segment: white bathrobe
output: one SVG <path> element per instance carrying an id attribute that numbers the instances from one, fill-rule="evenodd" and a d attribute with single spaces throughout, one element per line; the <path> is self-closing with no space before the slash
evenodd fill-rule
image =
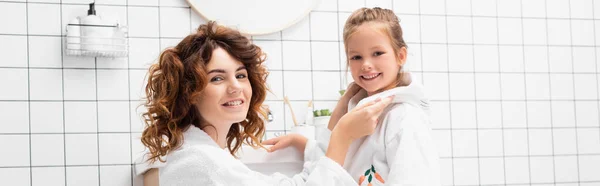
<path id="1" fill-rule="evenodd" d="M 362 90 L 350 100 L 348 109 L 351 110 L 355 107 L 376 99 L 380 97 L 384 98 L 391 95 L 395 95 L 393 102 L 384 111 L 379 119 L 379 123 L 373 134 L 360 138 L 352 143 L 346 157 L 344 167 L 360 185 L 367 186 L 370 182 L 372 186 L 383 185 L 406 186 L 440 186 L 439 159 L 436 146 L 431 135 L 429 115 L 429 102 L 425 95 L 423 87 L 415 82 L 413 77 L 413 83 L 407 86 L 398 87 L 367 97 L 366 91 Z M 320 150 L 326 149 L 327 141 L 322 141 Z"/>
<path id="2" fill-rule="evenodd" d="M 136 166 L 136 172 L 139 176 L 151 168 L 159 168 L 159 181 L 161 186 L 177 185 L 178 186 L 191 185 L 214 186 L 237 185 L 235 186 L 249 185 L 278 185 L 321 185 L 325 186 L 338 185 L 356 185 L 356 183 L 348 173 L 337 163 L 323 155 L 322 148 L 316 147 L 317 143 L 313 140 L 309 140 L 305 153 L 305 160 L 303 172 L 291 178 L 285 176 L 281 174 L 265 175 L 251 170 L 239 160 L 235 158 L 226 150 L 221 148 L 203 131 L 196 127 L 192 126 L 184 132 L 184 142 L 180 148 L 170 153 L 166 157 L 166 163 L 147 164 L 142 166 Z"/>

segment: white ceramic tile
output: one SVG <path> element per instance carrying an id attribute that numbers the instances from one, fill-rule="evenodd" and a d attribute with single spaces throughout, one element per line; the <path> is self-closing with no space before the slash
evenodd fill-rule
<path id="1" fill-rule="evenodd" d="M 525 1 L 521 1 L 522 8 L 522 12 L 521 12 L 523 17 L 542 17 L 540 18 L 546 17 L 546 4 L 545 0 L 527 0 Z"/>
<path id="2" fill-rule="evenodd" d="M 27 2 L 31 3 L 34 2 L 49 3 L 60 3 L 60 0 L 28 0 Z M 20 2 L 25 2 L 25 0 L 17 0 L 17 2 L 22 1 Z M 9 0 L 2 0 L 5 1 L 11 1 Z"/>
<path id="3" fill-rule="evenodd" d="M 346 50 L 343 42 L 339 42 L 338 45 L 338 49 L 340 53 L 340 69 L 342 72 L 346 72 L 349 71 L 348 62 L 348 61 L 345 50 Z"/>
<path id="4" fill-rule="evenodd" d="M 338 29 L 336 24 L 338 20 L 336 13 L 322 12 L 312 12 L 310 15 L 310 32 L 311 30 L 310 36 L 311 40 L 319 40 L 336 41 L 338 37 L 337 32 Z"/>
<path id="5" fill-rule="evenodd" d="M 502 158 L 480 158 L 479 161 L 480 172 L 479 176 L 481 181 L 480 180 L 480 184 L 485 185 L 500 184 L 504 184 L 504 162 Z"/>
<path id="6" fill-rule="evenodd" d="M 338 11 L 341 11 L 352 12 L 360 8 L 365 6 L 366 4 L 364 0 L 347 0 L 342 2 L 338 1 Z"/>
<path id="7" fill-rule="evenodd" d="M 340 70 L 340 65 L 339 67 L 340 62 L 338 57 L 339 55 L 339 50 L 337 50 L 338 44 L 335 42 L 312 42 L 311 44 L 312 70 Z"/>
<path id="8" fill-rule="evenodd" d="M 446 0 L 445 3 L 446 9 L 446 13 L 449 15 L 464 15 L 468 16 L 471 15 L 471 2 L 468 0 Z M 427 6 L 433 4 L 422 4 L 422 6 Z M 443 2 L 440 2 L 439 6 L 443 6 L 442 5 Z"/>
<path id="9" fill-rule="evenodd" d="M 84 68 L 91 69 L 96 68 L 96 58 L 92 57 L 82 56 L 74 56 L 66 55 L 66 52 L 63 52 L 62 56 L 63 62 L 63 64 L 62 64 L 64 68 Z M 63 41 L 64 43 L 64 38 Z"/>
<path id="10" fill-rule="evenodd" d="M 473 47 L 474 46 L 466 45 L 449 45 L 448 48 L 448 63 L 449 71 L 462 72 L 472 72 L 474 69 L 473 58 L 474 60 Z"/>
<path id="11" fill-rule="evenodd" d="M 594 32 L 595 36 L 594 34 L 595 40 L 595 45 L 599 45 L 600 43 L 600 37 L 597 36 L 600 36 L 600 20 L 595 20 L 594 22 L 594 26 L 595 34 Z M 600 15 L 596 16 L 599 17 L 600 17 Z M 595 3 L 598 4 L 600 4 L 600 3 Z M 600 6 L 600 5 L 597 5 L 599 6 Z"/>
<path id="12" fill-rule="evenodd" d="M 36 186 L 41 185 L 65 185 L 65 167 L 34 167 L 31 171 L 31 177 L 32 185 Z"/>
<path id="13" fill-rule="evenodd" d="M 498 72 L 500 67 L 499 62 L 499 50 L 497 46 L 491 46 L 477 45 L 475 46 L 474 47 L 474 57 L 475 71 L 480 72 Z"/>
<path id="14" fill-rule="evenodd" d="M 553 126 L 556 127 L 572 127 L 576 125 L 575 119 L 574 102 L 572 101 L 552 101 L 552 112 Z"/>
<path id="15" fill-rule="evenodd" d="M 129 62 L 130 68 L 147 68 L 153 63 L 159 59 L 160 52 L 159 47 L 159 39 L 134 38 L 130 38 L 130 45 L 129 47 L 130 51 L 129 58 Z"/>
<path id="16" fill-rule="evenodd" d="M 397 1 L 393 2 L 393 11 L 401 14 L 418 14 L 420 10 L 419 9 L 420 5 L 419 4 L 419 0 L 405 0 L 400 3 Z"/>
<path id="17" fill-rule="evenodd" d="M 573 64 L 573 71 L 576 72 L 586 72 L 595 73 L 596 71 L 595 52 L 594 48 L 590 47 L 574 47 L 572 48 Z"/>
<path id="18" fill-rule="evenodd" d="M 498 28 L 499 44 L 522 44 L 523 42 L 522 24 L 523 24 L 521 19 L 515 18 L 498 18 Z"/>
<path id="19" fill-rule="evenodd" d="M 77 4 L 86 5 L 90 3 L 94 2 L 94 0 L 62 0 L 62 3 L 69 4 Z"/>
<path id="20" fill-rule="evenodd" d="M 526 74 L 525 78 L 526 80 L 526 96 L 528 100 L 546 100 L 550 99 L 550 81 L 549 74 Z"/>
<path id="21" fill-rule="evenodd" d="M 497 14 L 497 0 L 479 0 L 475 1 L 471 1 L 471 6 L 472 14 L 475 16 L 496 16 Z"/>
<path id="22" fill-rule="evenodd" d="M 60 37 L 34 36 L 29 36 L 29 66 L 32 67 L 58 67 L 58 68 L 62 67 L 62 56 L 61 49 L 62 45 Z"/>
<path id="23" fill-rule="evenodd" d="M 422 64 L 421 49 L 421 45 L 413 44 L 415 45 L 410 45 L 408 49 L 407 50 L 407 58 L 406 63 L 403 67 L 405 71 L 422 71 Z M 342 64 L 345 61 L 341 61 Z"/>
<path id="24" fill-rule="evenodd" d="M 102 20 L 111 24 L 113 24 L 128 25 L 127 14 L 127 7 L 125 6 L 114 6 L 115 4 L 119 4 L 124 3 L 121 5 L 124 5 L 126 0 L 104 0 L 107 1 L 112 1 L 110 2 L 104 2 L 109 5 L 96 5 L 95 8 L 97 12 L 97 15 L 101 17 Z M 95 3 L 99 4 L 99 2 Z"/>
<path id="25" fill-rule="evenodd" d="M 444 2 L 444 0 L 420 0 L 420 13 L 423 14 L 445 14 L 446 12 L 445 7 L 444 5 L 449 3 Z M 436 6 L 427 6 L 429 5 L 438 5 Z M 401 4 L 403 3 L 397 2 L 395 2 Z M 465 5 L 468 6 L 468 4 Z"/>
<path id="26" fill-rule="evenodd" d="M 479 182 L 479 172 L 478 159 L 476 158 L 466 158 L 462 159 L 453 159 L 454 175 L 454 183 L 457 185 L 477 185 Z"/>
<path id="27" fill-rule="evenodd" d="M 284 96 L 288 96 L 289 100 L 309 100 L 313 99 L 312 96 L 312 78 L 310 72 L 296 72 L 292 71 L 283 73 L 284 81 Z"/>
<path id="28" fill-rule="evenodd" d="M 593 3 L 594 18 L 596 18 L 600 17 L 600 3 Z"/>
<path id="29" fill-rule="evenodd" d="M 190 9 L 191 19 L 190 17 L 190 22 L 191 28 L 190 33 L 196 33 L 199 26 L 208 22 L 205 18 L 200 16 L 194 9 Z"/>
<path id="30" fill-rule="evenodd" d="M 586 181 L 598 181 L 598 177 L 597 173 L 600 172 L 600 156 L 598 155 L 587 155 L 585 156 L 579 156 L 578 163 L 579 161 L 579 180 L 583 182 Z"/>
<path id="31" fill-rule="evenodd" d="M 476 128 L 476 106 L 474 101 L 462 101 L 460 102 L 451 102 L 450 104 L 451 108 L 452 124 L 452 128 L 454 129 L 458 129 L 465 128 L 472 129 Z"/>
<path id="32" fill-rule="evenodd" d="M 319 100 L 332 100 L 334 101 L 340 98 L 339 92 L 340 88 L 340 72 L 321 72 L 315 71 L 312 75 L 313 90 L 314 98 L 312 99 Z"/>
<path id="33" fill-rule="evenodd" d="M 477 124 L 478 128 L 501 128 L 502 126 L 502 117 L 501 110 L 502 112 L 501 103 L 498 101 L 478 101 L 477 104 Z"/>
<path id="34" fill-rule="evenodd" d="M 256 35 L 252 36 L 253 39 L 260 40 L 281 40 L 282 38 L 282 33 L 280 32 L 275 32 L 273 33 L 261 35 Z"/>
<path id="35" fill-rule="evenodd" d="M 61 35 L 61 8 L 59 4 L 42 4 L 28 3 L 27 12 L 27 22 L 28 34 L 43 35 Z"/>
<path id="36" fill-rule="evenodd" d="M 420 36 L 421 38 L 420 21 L 420 17 L 416 15 L 397 15 L 398 19 L 399 17 L 400 24 L 402 31 L 402 36 L 406 43 L 407 42 L 414 42 L 416 43 L 421 41 Z M 409 48 L 410 48 L 416 45 L 410 45 Z"/>
<path id="37" fill-rule="evenodd" d="M 571 47 L 553 46 L 549 46 L 548 50 L 548 56 L 550 72 L 573 72 L 572 58 Z"/>
<path id="38" fill-rule="evenodd" d="M 528 153 L 528 140 L 527 136 L 528 134 L 526 129 L 504 129 L 503 136 L 504 134 L 504 152 L 506 156 L 521 155 L 527 155 Z"/>
<path id="39" fill-rule="evenodd" d="M 527 104 L 527 117 L 528 127 L 531 128 L 546 128 L 551 127 L 552 123 L 551 117 L 549 117 L 551 114 L 551 102 L 545 101 L 528 101 Z"/>
<path id="40" fill-rule="evenodd" d="M 29 83 L 30 91 L 29 89 L 30 99 L 33 100 L 60 100 L 63 98 L 62 79 L 63 73 L 61 69 L 30 69 Z"/>
<path id="41" fill-rule="evenodd" d="M 128 7 L 128 17 L 129 37 L 159 37 L 159 9 L 156 7 Z M 184 28 L 188 28 L 187 26 Z"/>
<path id="42" fill-rule="evenodd" d="M 527 119 L 526 118 L 526 103 L 523 101 L 503 101 L 502 103 L 503 127 L 508 128 L 525 128 L 526 126 Z"/>
<path id="43" fill-rule="evenodd" d="M 421 47 L 422 55 L 423 71 L 427 71 L 446 72 L 448 69 L 448 58 L 447 49 L 446 45 L 436 44 L 423 44 Z"/>
<path id="44" fill-rule="evenodd" d="M 500 74 L 494 73 L 476 73 L 475 76 L 476 100 L 498 100 L 501 98 L 500 79 Z"/>
<path id="45" fill-rule="evenodd" d="M 446 18 L 442 16 L 421 16 L 421 41 L 425 43 L 446 43 L 447 41 L 446 34 L 447 36 L 446 29 Z"/>
<path id="46" fill-rule="evenodd" d="M 472 21 L 473 23 L 473 42 L 477 44 L 496 44 L 499 42 L 498 39 L 498 21 L 496 18 L 482 17 L 474 17 Z"/>
<path id="47" fill-rule="evenodd" d="M 545 45 L 547 44 L 546 25 L 546 20 L 542 19 L 523 19 L 523 43 L 525 44 L 538 45 Z"/>
<path id="48" fill-rule="evenodd" d="M 27 34 L 27 11 L 26 4 L 24 3 L 0 2 L 0 25 L 6 25 L 0 28 L 0 33 L 5 34 Z"/>
<path id="49" fill-rule="evenodd" d="M 529 177 L 529 164 L 528 157 L 506 157 L 505 160 L 505 169 L 506 177 L 505 179 L 507 184 L 522 183 L 529 183 L 530 178 Z"/>
<path id="50" fill-rule="evenodd" d="M 63 35 L 66 35 L 66 25 L 74 20 L 79 17 L 79 18 L 87 16 L 87 11 L 90 7 L 86 4 L 75 4 L 77 3 L 70 4 L 66 4 L 64 0 L 62 5 L 61 3 L 61 30 Z"/>
<path id="51" fill-rule="evenodd" d="M 147 108 L 142 105 L 146 103 L 143 101 L 130 101 L 130 105 L 131 129 L 132 132 L 142 132 L 145 126 L 145 125 L 142 114 L 145 112 L 147 112 Z"/>
<path id="52" fill-rule="evenodd" d="M 160 16 L 160 20 L 159 24 L 160 28 L 160 37 L 184 37 L 190 34 L 190 11 L 186 8 L 175 8 L 161 7 L 159 15 Z"/>
<path id="53" fill-rule="evenodd" d="M 436 129 L 448 129 L 451 127 L 450 122 L 450 106 L 448 101 L 432 101 L 431 104 L 431 117 L 430 117 L 432 121 L 431 128 Z"/>
<path id="54" fill-rule="evenodd" d="M 130 153 L 130 139 L 129 134 L 99 134 L 99 159 L 101 165 L 112 164 L 131 164 Z"/>
<path id="55" fill-rule="evenodd" d="M 548 19 L 547 23 L 548 35 L 548 44 L 551 45 L 571 45 L 571 37 L 570 25 L 569 20 L 561 19 Z"/>
<path id="56" fill-rule="evenodd" d="M 339 41 L 343 41 L 344 40 L 343 37 L 344 37 L 343 32 L 345 25 L 345 24 L 347 20 L 351 14 L 349 13 L 340 12 L 339 14 L 338 12 L 338 39 Z M 344 49 L 344 47 L 341 47 L 341 49 Z M 342 44 L 341 46 L 343 46 Z"/>
<path id="57" fill-rule="evenodd" d="M 525 99 L 525 78 L 523 74 L 510 74 L 506 73 L 508 74 L 501 74 L 501 79 L 502 99 L 505 100 L 521 100 Z"/>
<path id="58" fill-rule="evenodd" d="M 114 58 L 97 58 L 97 68 L 112 68 L 110 69 L 118 68 L 122 69 L 123 68 L 128 68 L 129 65 L 128 62 L 129 59 L 126 57 L 116 57 Z"/>
<path id="59" fill-rule="evenodd" d="M 63 133 L 63 102 L 30 102 L 30 115 L 31 121 L 30 125 L 32 133 Z"/>
<path id="60" fill-rule="evenodd" d="M 65 132 L 69 133 L 70 132 L 97 132 L 97 109 L 96 102 L 64 102 L 65 126 Z"/>
<path id="61" fill-rule="evenodd" d="M 24 101 L 10 101 L 8 102 L 0 102 L 1 107 L 0 108 L 0 127 L 3 133 L 29 133 L 29 115 L 28 102 Z"/>
<path id="62" fill-rule="evenodd" d="M 571 20 L 572 43 L 574 45 L 594 46 L 594 22 L 591 20 Z"/>
<path id="63" fill-rule="evenodd" d="M 454 177 L 454 172 L 453 167 L 454 167 L 453 163 L 453 159 L 440 159 L 440 180 L 443 185 L 453 185 Z"/>
<path id="64" fill-rule="evenodd" d="M 574 99 L 574 90 L 573 75 L 569 74 L 551 74 L 550 76 L 551 88 L 551 93 L 552 99 L 559 99 L 563 100 L 568 99 Z"/>
<path id="65" fill-rule="evenodd" d="M 270 90 L 270 91 L 267 95 L 267 100 L 283 100 L 283 81 L 284 83 L 283 75 L 282 71 L 271 71 L 270 70 L 269 75 L 267 78 L 267 83 Z"/>
<path id="66" fill-rule="evenodd" d="M 264 53 L 266 53 L 266 59 L 265 63 L 266 67 L 270 70 L 281 70 L 282 68 L 282 45 L 281 41 L 253 41 L 253 43 L 261 48 Z"/>
<path id="67" fill-rule="evenodd" d="M 302 19 L 302 20 L 287 28 L 281 31 L 282 39 L 287 40 L 301 40 L 305 41 L 310 40 L 311 35 L 310 31 L 311 25 L 310 18 L 311 17 L 307 16 Z M 311 24 L 315 26 L 318 27 L 316 23 Z M 332 23 L 328 23 L 326 24 L 330 24 Z"/>
<path id="68" fill-rule="evenodd" d="M 581 128 L 577 129 L 577 142 L 578 154 L 596 154 L 600 153 L 600 131 L 596 128 Z"/>
<path id="69" fill-rule="evenodd" d="M 0 166 L 4 167 L 11 166 L 30 166 L 30 148 L 29 135 L 0 135 L 0 145 L 6 149 L 10 149 L 10 153 L 4 153 L 3 157 L 0 161 Z"/>
<path id="70" fill-rule="evenodd" d="M 577 134 L 575 129 L 569 128 L 563 128 L 561 129 L 554 129 L 553 132 L 553 144 L 554 154 L 558 155 L 575 154 L 577 153 Z"/>
<path id="71" fill-rule="evenodd" d="M 97 138 L 97 134 L 66 134 L 65 137 L 66 165 L 98 165 L 98 155 Z M 69 177 L 69 175 L 66 176 Z"/>
<path id="72" fill-rule="evenodd" d="M 60 166 L 64 165 L 64 139 L 62 134 L 35 134 L 31 136 L 31 162 L 32 166 Z"/>
<path id="73" fill-rule="evenodd" d="M 305 120 L 306 113 L 307 114 L 311 114 L 306 112 L 308 103 L 308 101 L 290 101 L 292 106 L 291 106 L 298 123 L 298 124 L 302 124 Z M 285 120 L 284 125 L 286 130 L 291 130 L 291 129 L 294 125 L 293 117 L 288 105 L 284 105 L 284 111 L 285 115 L 284 116 Z"/>
<path id="74" fill-rule="evenodd" d="M 3 56 L 3 61 L 0 65 L 0 67 L 28 67 L 28 58 L 27 51 L 28 41 L 26 36 L 4 35 L 0 37 L 0 43 L 4 43 L 0 47 L 0 56 Z"/>
<path id="75" fill-rule="evenodd" d="M 127 4 L 127 0 L 97 0 L 96 3 L 96 4 L 103 5 L 105 4 L 110 5 L 125 5 Z"/>
<path id="76" fill-rule="evenodd" d="M 129 132 L 130 128 L 129 123 L 129 101 L 98 101 L 98 128 L 99 132 Z"/>
<path id="77" fill-rule="evenodd" d="M 96 75 L 94 70 L 72 69 L 63 69 L 64 81 L 64 100 L 93 100 L 97 99 L 96 82 Z"/>
<path id="78" fill-rule="evenodd" d="M 8 183 L 11 185 L 30 185 L 30 169 L 28 168 L 0 168 L 0 179 L 1 179 L 3 183 Z"/>
<path id="79" fill-rule="evenodd" d="M 284 41 L 282 49 L 283 51 L 283 69 L 288 70 L 311 70 L 311 56 L 310 43 L 301 41 Z"/>
<path id="80" fill-rule="evenodd" d="M 67 185 L 79 185 L 94 186 L 98 186 L 99 184 L 99 176 L 98 167 L 94 166 L 84 166 L 80 167 L 67 167 L 66 170 L 66 179 Z"/>
<path id="81" fill-rule="evenodd" d="M 547 16 L 550 18 L 569 18 L 570 16 L 570 5 L 569 0 L 554 0 L 552 1 L 548 1 L 546 2 Z"/>
<path id="82" fill-rule="evenodd" d="M 525 61 L 524 67 L 526 72 L 548 72 L 549 68 L 548 64 L 548 48 L 545 46 L 525 46 L 524 49 L 524 63 Z"/>
<path id="83" fill-rule="evenodd" d="M 531 183 L 549 183 L 554 182 L 554 170 L 553 157 L 531 157 L 530 160 L 531 179 Z"/>
<path id="84" fill-rule="evenodd" d="M 449 74 L 450 86 L 450 96 L 451 100 L 474 100 L 475 98 L 475 87 L 474 74 L 464 73 L 451 73 Z"/>
<path id="85" fill-rule="evenodd" d="M 271 122 L 267 122 L 266 125 L 266 129 L 269 130 L 285 130 L 285 125 L 284 121 L 285 121 L 284 115 L 285 111 L 284 110 L 284 105 L 287 109 L 287 105 L 286 104 L 285 106 L 283 101 L 266 101 L 264 104 L 269 106 L 269 110 L 270 110 L 273 117 L 273 121 Z"/>
<path id="86" fill-rule="evenodd" d="M 574 74 L 575 99 L 577 100 L 586 99 L 584 100 L 589 100 L 593 99 L 596 100 L 598 99 L 597 88 L 597 78 L 595 74 Z"/>
<path id="87" fill-rule="evenodd" d="M 500 46 L 499 49 L 499 55 L 500 71 L 503 72 L 523 72 L 524 70 L 524 66 L 523 47 L 519 46 Z"/>
<path id="88" fill-rule="evenodd" d="M 337 11 L 338 5 L 338 1 L 336 0 L 322 0 L 318 2 L 317 5 L 314 10 L 325 11 Z"/>
<path id="89" fill-rule="evenodd" d="M 147 81 L 146 77 L 147 75 L 147 70 L 131 70 L 129 71 L 130 79 L 130 91 L 129 89 L 130 95 L 130 99 L 133 100 L 140 100 L 145 98 L 146 97 L 144 88 L 145 88 Z"/>
<path id="90" fill-rule="evenodd" d="M 576 101 L 575 104 L 577 126 L 585 126 L 587 127 L 591 126 L 598 127 L 600 123 L 599 119 L 598 102 L 596 101 Z"/>
<path id="91" fill-rule="evenodd" d="M 570 182 L 577 181 L 578 179 L 578 171 L 575 171 L 579 168 L 577 163 L 578 161 L 576 156 L 555 156 L 554 159 L 555 182 Z"/>
<path id="92" fill-rule="evenodd" d="M 528 140 L 529 138 L 529 155 L 551 155 L 553 154 L 552 139 L 553 139 L 552 135 L 552 131 L 549 129 L 529 129 L 528 133 L 529 135 Z"/>
<path id="93" fill-rule="evenodd" d="M 172 39 L 168 38 L 161 38 L 159 41 L 160 45 L 159 50 L 162 51 L 166 50 L 167 49 L 176 47 L 178 43 L 182 41 L 184 39 L 182 38 L 176 38 Z"/>
<path id="94" fill-rule="evenodd" d="M 117 166 L 101 166 L 100 169 L 100 184 L 103 185 L 132 185 L 132 170 L 131 165 L 126 165 L 124 166 L 121 165 Z"/>
<path id="95" fill-rule="evenodd" d="M 447 29 L 448 43 L 454 43 L 469 44 L 473 43 L 472 25 L 472 21 L 471 18 L 467 17 L 447 17 Z"/>
<path id="96" fill-rule="evenodd" d="M 439 157 L 452 157 L 452 150 L 453 152 L 452 145 L 452 134 L 450 130 L 433 130 L 432 133 L 432 137 L 435 141 L 437 146 L 437 150 Z"/>
<path id="97" fill-rule="evenodd" d="M 480 157 L 491 156 L 496 156 L 494 157 L 503 156 L 503 137 L 501 129 L 494 129 L 492 130 L 479 130 L 478 133 L 478 143 L 479 149 L 478 147 Z"/>
<path id="98" fill-rule="evenodd" d="M 136 161 L 136 159 L 148 152 L 144 150 L 147 148 L 142 144 L 141 139 L 142 134 L 141 133 L 131 133 L 131 140 L 132 158 L 132 162 Z"/>
<path id="99" fill-rule="evenodd" d="M 129 100 L 129 95 L 128 74 L 127 70 L 97 70 L 98 96 L 98 100 Z"/>
<path id="100" fill-rule="evenodd" d="M 423 83 L 425 87 L 426 92 L 428 92 L 431 100 L 448 100 L 449 98 L 449 91 L 448 74 L 446 73 L 424 73 L 423 76 Z"/>
<path id="101" fill-rule="evenodd" d="M 28 94 L 29 90 L 28 85 L 28 73 L 27 69 L 0 69 L 0 79 L 7 80 L 12 80 L 10 81 L 0 81 L 0 87 L 6 87 L 3 92 L 0 96 L 0 100 L 28 100 Z"/>
<path id="102" fill-rule="evenodd" d="M 525 4 L 525 2 L 522 3 L 520 0 L 499 0 L 501 1 L 496 1 L 497 5 L 497 15 L 500 17 L 521 17 L 522 5 L 523 4 Z"/>
<path id="103" fill-rule="evenodd" d="M 159 5 L 161 6 L 165 6 L 172 7 L 170 6 L 179 7 L 189 7 L 189 6 L 186 2 L 179 0 L 159 0 Z"/>
<path id="104" fill-rule="evenodd" d="M 366 1 L 366 7 L 372 8 L 374 7 L 378 7 L 387 9 L 391 9 L 392 8 L 393 0 L 369 0 L 371 1 Z"/>

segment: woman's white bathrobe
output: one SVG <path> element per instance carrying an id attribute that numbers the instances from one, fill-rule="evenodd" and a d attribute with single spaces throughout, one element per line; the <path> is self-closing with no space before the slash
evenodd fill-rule
<path id="1" fill-rule="evenodd" d="M 159 182 L 161 186 L 178 185 L 176 186 L 193 185 L 211 186 L 232 185 L 239 186 L 246 185 L 250 186 L 277 185 L 321 185 L 325 186 L 342 185 L 356 185 L 356 183 L 348 173 L 338 164 L 332 160 L 324 156 L 319 147 L 312 147 L 318 144 L 313 140 L 309 140 L 305 153 L 305 160 L 303 172 L 290 178 L 278 173 L 271 175 L 265 175 L 251 170 L 239 160 L 235 158 L 226 150 L 221 148 L 203 131 L 196 127 L 192 126 L 184 132 L 184 140 L 182 146 L 178 149 L 170 153 L 166 157 L 167 163 L 159 163 L 154 165 L 144 166 L 140 169 L 136 169 L 137 174 L 141 175 L 149 168 L 154 168 L 159 167 Z"/>
<path id="2" fill-rule="evenodd" d="M 378 98 L 384 98 L 395 94 L 393 102 L 384 111 L 379 119 L 379 123 L 373 134 L 355 140 L 351 145 L 346 157 L 344 167 L 360 185 L 367 186 L 370 182 L 372 186 L 383 185 L 406 186 L 440 186 L 439 160 L 436 146 L 431 135 L 429 115 L 429 102 L 425 95 L 423 87 L 417 83 L 412 83 L 408 86 L 398 87 L 367 97 L 366 91 L 362 90 L 349 101 L 349 110 Z M 322 150 L 326 149 L 327 141 L 319 142 Z"/>

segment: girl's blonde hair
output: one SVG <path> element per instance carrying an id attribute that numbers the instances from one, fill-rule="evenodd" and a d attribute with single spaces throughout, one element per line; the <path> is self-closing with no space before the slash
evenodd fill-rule
<path id="1" fill-rule="evenodd" d="M 399 23 L 399 20 L 392 10 L 376 7 L 374 8 L 362 8 L 357 10 L 353 12 L 347 20 L 344 27 L 343 34 L 344 43 L 346 55 L 348 52 L 348 44 L 347 42 L 357 30 L 359 27 L 365 24 L 370 24 L 370 26 L 379 28 L 382 32 L 386 34 L 391 42 L 392 47 L 394 51 L 395 56 L 397 57 L 402 48 L 408 48 L 403 38 L 403 32 L 401 27 Z M 396 87 L 400 85 L 404 85 L 408 82 L 403 81 L 403 68 L 401 65 L 396 82 L 385 89 Z"/>

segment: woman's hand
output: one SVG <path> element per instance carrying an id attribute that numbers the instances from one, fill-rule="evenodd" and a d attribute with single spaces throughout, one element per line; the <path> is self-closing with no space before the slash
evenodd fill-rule
<path id="1" fill-rule="evenodd" d="M 353 81 L 347 88 L 344 94 L 340 99 L 337 104 L 331 116 L 328 124 L 328 128 L 329 130 L 333 130 L 333 129 L 343 115 L 347 113 L 348 105 L 348 103 L 352 97 L 358 93 L 362 88 L 355 83 Z"/>
<path id="2" fill-rule="evenodd" d="M 303 152 L 304 152 L 306 144 L 308 139 L 305 137 L 299 134 L 293 133 L 290 134 L 273 138 L 267 140 L 262 143 L 264 145 L 273 145 L 272 147 L 268 149 L 268 152 L 273 152 L 280 149 L 283 149 L 290 146 L 294 146 L 298 151 Z"/>

